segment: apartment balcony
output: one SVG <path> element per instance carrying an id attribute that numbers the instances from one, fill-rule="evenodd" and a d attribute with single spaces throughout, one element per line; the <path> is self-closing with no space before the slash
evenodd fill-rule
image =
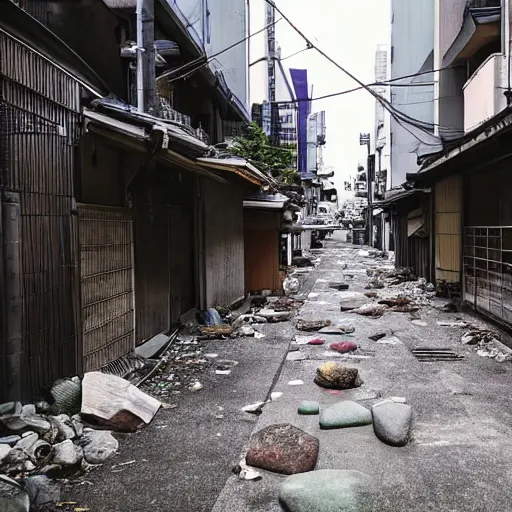
<path id="1" fill-rule="evenodd" d="M 463 88 L 464 100 L 464 129 L 466 133 L 474 129 L 503 110 L 506 106 L 506 100 L 503 86 L 506 81 L 506 72 L 507 68 L 505 55 L 500 54 L 492 54 L 486 59 L 466 83 Z"/>

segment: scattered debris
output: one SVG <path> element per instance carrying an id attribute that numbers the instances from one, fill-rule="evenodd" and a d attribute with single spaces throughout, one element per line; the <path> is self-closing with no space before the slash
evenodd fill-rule
<path id="1" fill-rule="evenodd" d="M 287 296 L 296 294 L 299 292 L 300 288 L 300 282 L 297 278 L 288 276 L 284 279 L 283 284 L 283 289 L 285 293 Z"/>
<path id="2" fill-rule="evenodd" d="M 464 328 L 468 327 L 468 323 L 461 321 L 456 322 L 438 321 L 436 325 L 441 326 L 455 328 Z"/>
<path id="3" fill-rule="evenodd" d="M 248 413 L 256 414 L 260 414 L 262 407 L 268 402 L 256 402 L 256 403 L 245 406 L 241 410 Z"/>
<path id="4" fill-rule="evenodd" d="M 160 402 L 142 391 L 125 380 L 119 377 L 98 372 L 90 372 L 85 374 L 82 384 L 82 400 L 81 415 L 115 430 L 134 432 L 142 421 L 148 425 L 160 407 Z"/>
<path id="5" fill-rule="evenodd" d="M 330 349 L 337 352 L 342 353 L 347 353 L 352 352 L 358 349 L 358 347 L 355 343 L 351 342 L 340 342 L 338 343 L 334 343 L 330 345 Z"/>
<path id="6" fill-rule="evenodd" d="M 331 389 L 348 389 L 361 386 L 363 382 L 360 378 L 357 369 L 342 366 L 335 362 L 329 361 L 317 368 L 316 375 L 314 381 L 319 386 Z"/>
<path id="7" fill-rule="evenodd" d="M 215 373 L 217 375 L 229 375 L 231 372 L 231 370 L 216 370 Z"/>
<path id="8" fill-rule="evenodd" d="M 350 334 L 354 332 L 355 332 L 355 327 L 351 325 L 340 325 L 338 326 L 331 326 L 325 327 L 319 330 L 318 332 L 322 334 L 332 334 L 343 335 Z"/>
<path id="9" fill-rule="evenodd" d="M 195 381 L 189 388 L 189 390 L 194 392 L 199 391 L 203 389 L 203 385 L 198 381 Z"/>
<path id="10" fill-rule="evenodd" d="M 498 339 L 498 335 L 491 331 L 483 329 L 474 329 L 462 335 L 461 342 L 464 344 L 473 346 L 478 356 L 491 358 L 498 362 L 512 361 L 512 350 L 502 344 Z"/>
<path id="11" fill-rule="evenodd" d="M 413 319 L 411 323 L 419 327 L 426 327 L 428 325 L 427 322 L 417 319 Z"/>
<path id="12" fill-rule="evenodd" d="M 301 380 L 292 380 L 288 382 L 288 385 L 293 386 L 303 385 L 305 383 Z"/>
<path id="13" fill-rule="evenodd" d="M 270 397 L 272 402 L 273 401 L 279 399 L 283 394 L 283 392 L 272 392 Z"/>
<path id="14" fill-rule="evenodd" d="M 297 323 L 296 328 L 301 331 L 309 332 L 318 331 L 323 328 L 331 325 L 331 320 L 323 320 L 309 321 L 300 319 Z"/>
<path id="15" fill-rule="evenodd" d="M 392 336 L 388 338 L 384 338 L 377 341 L 377 344 L 396 345 L 402 344 L 402 342 L 399 338 L 395 336 Z"/>
<path id="16" fill-rule="evenodd" d="M 325 342 L 325 340 L 317 338 L 310 340 L 307 344 L 316 346 L 321 345 L 323 345 Z"/>
<path id="17" fill-rule="evenodd" d="M 369 291 L 371 292 L 365 292 L 364 295 L 368 298 L 376 298 L 378 297 L 378 293 L 373 291 Z"/>
<path id="18" fill-rule="evenodd" d="M 306 355 L 303 353 L 299 351 L 288 352 L 286 359 L 288 361 L 301 361 L 306 359 Z"/>
<path id="19" fill-rule="evenodd" d="M 352 312 L 363 316 L 378 317 L 382 316 L 386 308 L 382 305 L 374 304 L 366 304 L 352 311 Z"/>
<path id="20" fill-rule="evenodd" d="M 386 333 L 379 333 L 371 336 L 369 336 L 369 339 L 373 341 L 377 341 L 385 337 L 386 335 Z"/>
<path id="21" fill-rule="evenodd" d="M 201 327 L 199 329 L 200 334 L 208 338 L 213 339 L 218 338 L 229 337 L 233 333 L 233 329 L 230 325 L 224 324 L 219 324 L 221 325 L 216 325 Z"/>

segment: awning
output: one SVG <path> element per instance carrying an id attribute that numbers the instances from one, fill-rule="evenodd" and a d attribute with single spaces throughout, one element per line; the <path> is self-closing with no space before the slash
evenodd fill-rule
<path id="1" fill-rule="evenodd" d="M 198 158 L 197 161 L 202 167 L 216 171 L 224 171 L 233 173 L 250 182 L 256 185 L 272 185 L 277 186 L 277 183 L 249 162 L 242 158 L 233 157 L 231 158 Z"/>
<path id="2" fill-rule="evenodd" d="M 406 177 L 408 181 L 416 182 L 426 179 L 431 179 L 444 174 L 445 166 L 453 162 L 457 162 L 460 156 L 476 153 L 488 142 L 492 145 L 492 141 L 503 134 L 508 133 L 512 130 L 512 109 L 509 107 L 464 136 L 458 144 L 452 146 L 448 151 L 426 165 L 416 173 L 407 173 Z"/>
<path id="3" fill-rule="evenodd" d="M 389 195 L 383 200 L 379 201 L 375 201 L 372 205 L 379 208 L 385 208 L 397 203 L 401 201 L 414 195 L 425 193 L 429 193 L 432 191 L 429 189 L 413 189 L 409 190 L 390 191 Z"/>
<path id="4" fill-rule="evenodd" d="M 89 131 L 109 140 L 116 145 L 135 152 L 146 153 L 150 150 L 151 145 L 151 132 L 144 128 L 88 109 L 84 109 L 84 116 L 86 120 L 86 129 Z M 168 141 L 164 136 L 164 141 L 163 145 L 155 155 L 156 159 L 164 164 L 170 164 L 179 168 L 214 180 L 226 184 L 230 182 L 213 172 L 209 172 L 202 167 L 193 159 L 191 159 L 165 147 Z M 156 122 L 152 131 L 157 131 L 161 132 L 165 127 L 161 123 Z"/>
<path id="5" fill-rule="evenodd" d="M 244 198 L 243 204 L 244 208 L 250 208 L 270 210 L 283 210 L 285 205 L 289 200 L 288 196 L 278 193 L 273 193 L 261 190 L 257 192 L 249 195 Z"/>
<path id="6" fill-rule="evenodd" d="M 486 7 L 484 8 L 472 8 L 468 10 L 465 16 L 461 30 L 444 56 L 442 62 L 442 67 L 447 67 L 461 61 L 465 61 L 473 57 L 476 53 L 494 40 L 499 40 L 501 32 L 501 7 Z"/>
<path id="7" fill-rule="evenodd" d="M 336 190 L 335 188 L 335 184 L 331 181 L 327 179 L 321 179 L 321 181 L 322 187 L 324 191 L 329 190 Z"/>

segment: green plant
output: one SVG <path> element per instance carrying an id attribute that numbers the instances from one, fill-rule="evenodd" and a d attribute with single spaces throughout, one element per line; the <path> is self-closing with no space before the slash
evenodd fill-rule
<path id="1" fill-rule="evenodd" d="M 294 183 L 298 174 L 292 167 L 296 157 L 295 151 L 288 146 L 276 146 L 272 144 L 269 138 L 262 129 L 255 122 L 247 126 L 244 136 L 239 136 L 234 139 L 232 145 L 229 150 L 231 154 L 242 157 L 248 160 L 261 170 L 272 176 L 282 180 L 285 183 Z"/>

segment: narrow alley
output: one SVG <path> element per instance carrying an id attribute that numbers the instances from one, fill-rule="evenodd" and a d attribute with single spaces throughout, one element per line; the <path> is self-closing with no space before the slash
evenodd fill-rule
<path id="1" fill-rule="evenodd" d="M 358 247 L 339 242 L 336 236 L 315 252 L 321 263 L 305 277 L 300 294 L 308 298 L 291 321 L 258 325 L 265 339 L 243 338 L 201 342 L 198 348 L 204 354 L 218 353 L 218 360 L 236 360 L 230 375 L 217 375 L 212 365 L 197 377 L 205 387 L 197 392 L 186 392 L 177 400 L 178 408 L 160 411 L 150 427 L 122 441 L 120 455 L 90 473 L 83 482 L 68 487 L 68 497 L 93 511 L 150 511 L 277 512 L 282 510 L 277 498 L 285 476 L 261 470 L 262 480 L 244 481 L 231 471 L 246 454 L 251 434 L 271 425 L 289 423 L 320 439 L 317 469 L 356 470 L 369 476 L 374 486 L 372 511 L 509 511 L 512 492 L 507 484 L 511 476 L 512 423 L 509 391 L 512 381 L 510 361 L 501 362 L 477 354 L 472 346 L 459 342 L 470 326 L 490 328 L 469 314 L 442 311 L 448 301 L 416 289 L 418 281 L 376 290 L 379 299 L 407 293 L 423 304 L 416 313 L 386 311 L 378 319 L 340 310 L 340 301 L 360 300 L 369 280 L 366 270 L 387 265 L 387 261 L 363 256 Z M 321 410 L 338 402 L 351 399 L 366 408 L 391 397 L 404 397 L 414 413 L 410 444 L 401 448 L 386 445 L 375 436 L 372 425 L 332 430 L 320 430 L 317 415 L 299 415 L 296 410 L 303 400 L 318 401 Z M 340 391 L 324 389 L 313 382 L 318 365 L 332 360 L 357 369 L 364 383 L 361 387 Z M 309 333 L 326 341 L 322 347 L 302 344 L 306 333 L 294 329 L 298 320 L 330 320 L 333 326 L 352 325 L 356 330 L 348 336 Z M 410 351 L 423 347 L 449 349 L 462 357 L 455 360 L 420 362 Z M 331 342 L 354 341 L 359 348 L 348 356 L 329 349 Z M 243 406 L 272 398 L 259 416 L 242 411 Z M 340 292 L 331 287 L 335 283 L 348 283 L 350 289 Z M 363 510 L 336 507 L 317 510 Z M 376 341 L 369 338 L 381 334 L 387 334 Z"/>

